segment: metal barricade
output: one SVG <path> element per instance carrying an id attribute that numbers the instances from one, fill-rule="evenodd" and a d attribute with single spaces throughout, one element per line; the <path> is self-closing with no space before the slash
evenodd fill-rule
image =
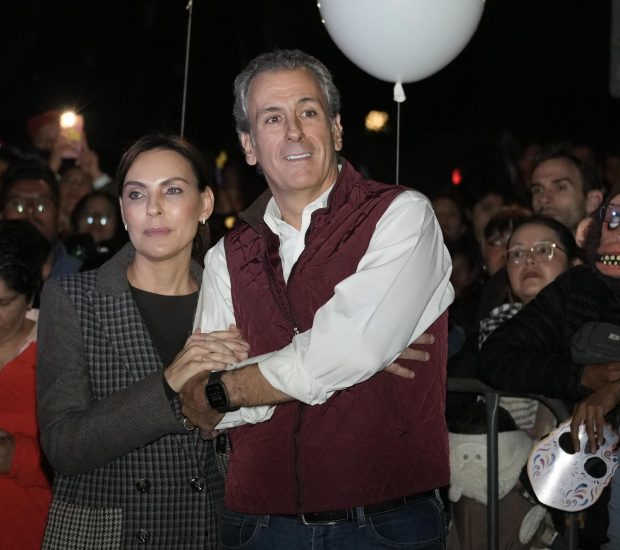
<path id="1" fill-rule="evenodd" d="M 571 416 L 565 403 L 557 399 L 550 399 L 540 395 L 524 394 L 517 394 L 498 391 L 488 386 L 479 380 L 468 378 L 455 378 L 449 377 L 447 381 L 447 391 L 457 393 L 470 393 L 484 396 L 486 403 L 487 425 L 487 546 L 488 550 L 499 550 L 499 507 L 498 466 L 498 420 L 499 400 L 500 396 L 525 397 L 537 400 L 547 406 L 555 416 L 559 424 Z M 578 550 L 578 542 L 577 513 L 564 512 L 567 518 L 567 526 L 565 532 L 565 537 L 569 550 Z"/>

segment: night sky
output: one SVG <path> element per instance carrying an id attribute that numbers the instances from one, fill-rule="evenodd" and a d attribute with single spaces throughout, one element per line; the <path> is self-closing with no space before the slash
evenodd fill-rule
<path id="1" fill-rule="evenodd" d="M 481 23 L 468 47 L 446 68 L 426 80 L 405 85 L 407 100 L 402 106 L 401 137 L 401 182 L 427 190 L 447 182 L 452 167 L 469 163 L 514 140 L 562 138 L 591 142 L 599 148 L 617 139 L 620 102 L 609 94 L 610 4 L 609 0 L 487 0 Z M 121 151 L 137 136 L 155 130 L 178 132 L 180 127 L 185 52 L 188 17 L 185 0 L 47 0 L 0 1 L 1 53 L 0 137 L 19 146 L 26 141 L 25 122 L 31 115 L 49 109 L 75 105 L 83 114 L 90 144 L 99 152 L 104 169 L 113 171 Z M 256 0 L 222 1 L 194 0 L 186 128 L 185 135 L 211 154 L 223 149 L 238 151 L 231 114 L 233 76 L 256 54 L 275 47 L 304 49 L 323 60 L 332 71 L 343 96 L 344 155 L 357 164 L 363 163 L 374 178 L 394 181 L 395 125 L 384 135 L 371 135 L 364 130 L 363 117 L 371 109 L 387 110 L 394 121 L 396 111 L 391 84 L 377 80 L 356 67 L 338 50 L 321 22 L 315 0 Z"/>

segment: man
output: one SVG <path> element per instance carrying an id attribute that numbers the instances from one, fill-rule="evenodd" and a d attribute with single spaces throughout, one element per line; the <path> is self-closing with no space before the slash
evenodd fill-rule
<path id="1" fill-rule="evenodd" d="M 562 223 L 575 234 L 579 223 L 585 218 L 595 212 L 602 202 L 603 198 L 603 192 L 601 184 L 594 170 L 567 150 L 557 149 L 545 153 L 536 160 L 533 166 L 530 187 L 532 198 L 532 208 L 536 214 L 542 214 L 553 218 Z"/>
<path id="2" fill-rule="evenodd" d="M 331 537 L 334 545 L 355 548 L 382 548 L 394 541 L 443 549 L 445 526 L 436 489 L 448 482 L 447 432 L 444 417 L 447 308 L 453 298 L 450 259 L 428 200 L 414 191 L 364 180 L 345 160 L 337 158 L 342 142 L 338 92 L 326 67 L 308 54 L 295 50 L 270 52 L 254 59 L 235 81 L 235 113 L 237 128 L 247 163 L 260 166 L 270 189 L 240 216 L 242 222 L 208 253 L 197 319 L 202 331 L 237 324 L 257 356 L 249 365 L 232 371 L 198 374 L 181 391 L 184 414 L 208 434 L 227 411 L 242 410 L 227 414 L 219 428 L 271 418 L 263 423 L 241 425 L 230 432 L 231 448 L 222 531 L 223 545 L 249 542 L 246 548 L 296 548 Z M 425 330 L 436 337 L 429 363 L 398 360 L 416 372 L 414 382 L 378 372 Z M 276 407 L 254 407 L 282 403 Z"/>
<path id="3" fill-rule="evenodd" d="M 52 263 L 51 276 L 55 277 L 74 273 L 78 271 L 82 262 L 70 256 L 59 238 L 59 201 L 60 195 L 58 182 L 53 172 L 42 161 L 30 159 L 12 165 L 4 175 L 0 189 L 0 213 L 4 220 L 23 219 L 32 223 L 50 243 L 52 248 Z"/>

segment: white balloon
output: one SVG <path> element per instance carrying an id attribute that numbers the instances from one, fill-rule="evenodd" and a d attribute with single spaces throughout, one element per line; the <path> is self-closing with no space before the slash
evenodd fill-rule
<path id="1" fill-rule="evenodd" d="M 459 54 L 470 40 L 478 25 L 484 8 L 484 0 L 321 0 L 318 4 L 322 18 L 331 37 L 344 54 L 364 71 L 382 80 L 390 82 L 413 82 L 427 77 L 443 68 Z"/>

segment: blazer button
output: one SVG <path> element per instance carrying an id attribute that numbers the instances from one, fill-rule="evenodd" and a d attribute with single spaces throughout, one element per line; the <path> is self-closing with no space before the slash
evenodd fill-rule
<path id="1" fill-rule="evenodd" d="M 149 481 L 145 479 L 140 479 L 135 482 L 135 484 L 136 490 L 140 493 L 147 493 L 150 489 L 150 481 Z"/>
<path id="2" fill-rule="evenodd" d="M 193 478 L 190 482 L 190 486 L 192 491 L 197 493 L 202 492 L 205 486 L 205 482 L 204 479 L 200 478 Z"/>
<path id="3" fill-rule="evenodd" d="M 136 537 L 139 543 L 145 543 L 149 541 L 150 539 L 150 534 L 147 530 L 141 529 L 136 532 Z"/>

